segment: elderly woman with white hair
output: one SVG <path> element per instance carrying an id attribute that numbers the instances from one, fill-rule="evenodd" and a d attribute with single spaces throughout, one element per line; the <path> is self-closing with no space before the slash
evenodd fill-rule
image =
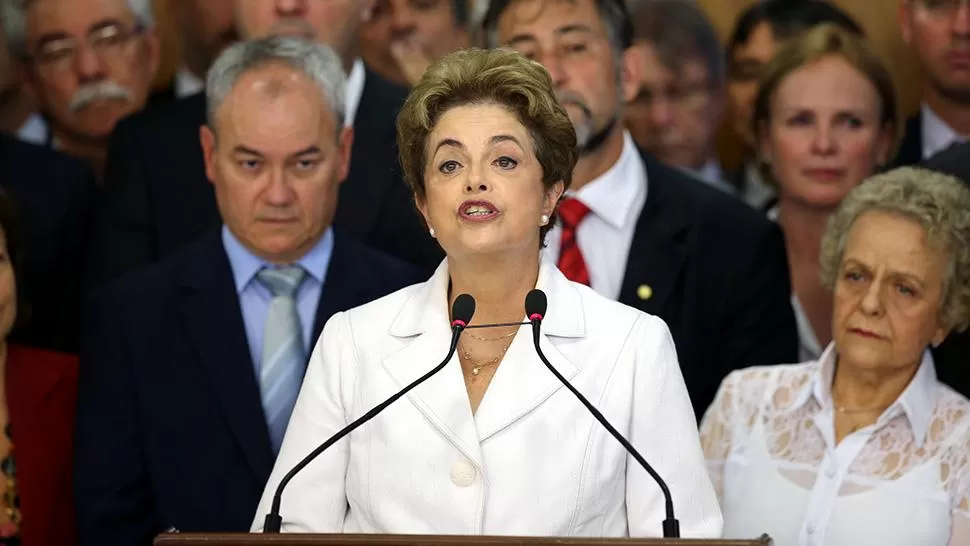
<path id="1" fill-rule="evenodd" d="M 821 258 L 823 282 L 834 292 L 832 341 L 817 361 L 736 371 L 725 379 L 702 424 L 702 444 L 722 506 L 725 537 L 749 536 L 765 531 L 781 546 L 806 545 L 954 546 L 970 544 L 970 401 L 939 382 L 928 347 L 941 343 L 950 331 L 966 329 L 970 320 L 970 191 L 954 178 L 912 167 L 875 176 L 851 191 L 829 223 L 823 240 Z"/>

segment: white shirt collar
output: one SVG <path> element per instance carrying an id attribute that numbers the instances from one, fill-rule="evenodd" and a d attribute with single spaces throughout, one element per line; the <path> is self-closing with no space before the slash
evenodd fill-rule
<path id="1" fill-rule="evenodd" d="M 46 145 L 48 138 L 49 127 L 43 117 L 38 113 L 33 113 L 27 119 L 23 125 L 18 129 L 17 136 L 19 140 L 39 145 Z"/>
<path id="2" fill-rule="evenodd" d="M 607 171 L 575 192 L 569 192 L 587 206 L 595 215 L 614 228 L 620 229 L 628 223 L 635 220 L 639 213 L 637 203 L 642 202 L 638 197 L 639 192 L 646 191 L 646 169 L 639 152 L 630 134 L 624 130 L 621 156 Z M 643 180 L 643 184 L 635 182 Z"/>
<path id="3" fill-rule="evenodd" d="M 736 190 L 725 178 L 719 162 L 712 158 L 700 169 L 691 173 L 712 186 L 732 194 L 737 194 Z"/>
<path id="4" fill-rule="evenodd" d="M 802 362 L 819 359 L 823 350 L 817 338 L 814 330 L 796 294 L 793 291 L 790 297 L 796 321 L 796 327 L 799 340 L 799 358 Z M 777 208 L 773 208 L 774 216 L 777 217 Z"/>
<path id="5" fill-rule="evenodd" d="M 777 192 L 765 181 L 756 163 L 751 160 L 744 165 L 744 175 L 745 182 L 742 191 L 742 197 L 744 201 L 759 210 L 763 210 L 768 203 L 775 197 Z"/>
<path id="6" fill-rule="evenodd" d="M 354 61 L 351 71 L 348 76 L 345 98 L 345 117 L 344 126 L 347 127 L 353 126 L 355 118 L 361 99 L 365 82 L 365 69 L 363 61 L 359 58 Z"/>
<path id="7" fill-rule="evenodd" d="M 956 143 L 967 141 L 966 137 L 961 135 L 954 130 L 925 103 L 921 107 L 922 158 L 928 158 Z"/>
<path id="8" fill-rule="evenodd" d="M 205 82 L 183 66 L 176 72 L 174 83 L 175 98 L 184 98 L 198 93 L 204 91 L 205 87 Z"/>
<path id="9" fill-rule="evenodd" d="M 912 430 L 917 447 L 921 447 L 925 441 L 932 418 L 939 388 L 934 361 L 930 351 L 926 350 L 916 373 L 910 383 L 895 402 L 884 412 L 878 421 L 883 422 L 901 412 L 906 416 Z M 834 410 L 831 393 L 837 356 L 834 343 L 830 343 L 816 362 L 816 369 L 811 381 L 807 382 L 797 395 L 794 408 L 801 407 L 812 397 L 824 408 Z"/>

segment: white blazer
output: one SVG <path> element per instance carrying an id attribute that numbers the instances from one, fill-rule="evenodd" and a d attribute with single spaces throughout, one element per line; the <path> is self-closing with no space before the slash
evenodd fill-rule
<path id="1" fill-rule="evenodd" d="M 661 537 L 665 501 L 656 483 L 539 360 L 533 345 L 530 326 L 523 326 L 514 338 L 476 413 L 472 414 L 457 354 L 441 371 L 321 455 L 292 480 L 282 495 L 283 530 L 288 532 Z M 668 329 L 662 320 L 600 296 L 588 287 L 570 282 L 550 262 L 542 262 L 537 285 L 549 298 L 540 344 L 549 361 L 611 421 L 668 483 L 684 537 L 720 538 L 722 521 L 717 499 L 705 465 L 695 419 Z M 437 365 L 446 354 L 451 336 L 447 295 L 449 278 L 446 261 L 426 283 L 414 285 L 368 304 L 331 317 L 317 343 L 277 461 L 254 518 L 253 531 L 259 531 L 281 477 L 301 459 L 338 430 Z"/>

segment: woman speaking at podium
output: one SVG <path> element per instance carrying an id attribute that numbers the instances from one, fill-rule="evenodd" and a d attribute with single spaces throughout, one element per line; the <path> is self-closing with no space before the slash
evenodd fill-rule
<path id="1" fill-rule="evenodd" d="M 684 537 L 719 537 L 722 523 L 716 497 L 705 467 L 694 416 L 667 326 L 659 319 L 602 297 L 587 287 L 567 280 L 552 263 L 540 262 L 540 249 L 577 160 L 575 131 L 565 110 L 558 104 L 546 69 L 512 51 L 467 50 L 450 55 L 432 67 L 410 94 L 397 121 L 401 161 L 421 215 L 448 256 L 429 280 L 331 318 L 315 347 L 282 447 L 255 517 L 253 530 L 260 530 L 282 477 L 311 451 L 349 423 L 434 368 L 447 355 L 452 334 L 449 310 L 457 295 L 470 293 L 478 304 L 471 324 L 522 323 L 525 296 L 537 287 L 549 298 L 539 345 L 552 365 L 631 442 L 668 483 Z M 660 536 L 666 508 L 659 486 L 538 358 L 529 325 L 465 330 L 452 360 L 439 372 L 317 457 L 288 483 L 280 502 L 283 532 L 583 536 Z"/>

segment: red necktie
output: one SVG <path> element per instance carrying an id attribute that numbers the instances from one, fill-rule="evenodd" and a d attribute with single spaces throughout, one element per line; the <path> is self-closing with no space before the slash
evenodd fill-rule
<path id="1" fill-rule="evenodd" d="M 587 206 L 578 200 L 570 197 L 565 199 L 558 207 L 558 212 L 563 225 L 561 235 L 561 241 L 558 267 L 568 279 L 589 286 L 590 279 L 586 264 L 576 239 L 576 230 L 584 218 L 589 214 L 590 210 Z"/>

